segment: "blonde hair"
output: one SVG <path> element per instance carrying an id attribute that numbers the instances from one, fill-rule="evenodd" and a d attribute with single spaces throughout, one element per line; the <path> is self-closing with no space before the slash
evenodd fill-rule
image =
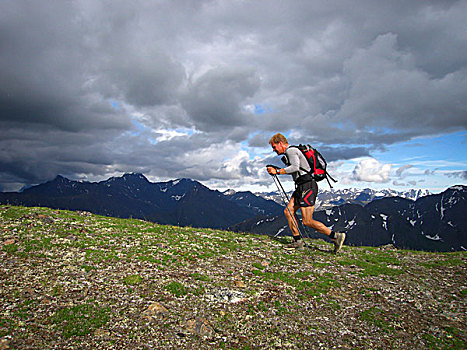
<path id="1" fill-rule="evenodd" d="M 270 145 L 274 144 L 278 144 L 280 142 L 284 142 L 282 143 L 288 144 L 288 142 L 285 136 L 280 133 L 278 133 L 271 137 L 271 138 L 269 142 Z"/>

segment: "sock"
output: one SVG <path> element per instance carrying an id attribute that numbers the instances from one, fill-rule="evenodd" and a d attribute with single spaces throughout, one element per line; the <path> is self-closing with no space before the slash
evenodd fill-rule
<path id="1" fill-rule="evenodd" d="M 335 231 L 332 230 L 329 236 L 331 239 L 335 239 L 336 238 L 336 234 Z"/>
<path id="2" fill-rule="evenodd" d="M 299 234 L 298 236 L 293 236 L 294 240 L 294 241 L 298 241 L 302 239 L 301 238 Z"/>

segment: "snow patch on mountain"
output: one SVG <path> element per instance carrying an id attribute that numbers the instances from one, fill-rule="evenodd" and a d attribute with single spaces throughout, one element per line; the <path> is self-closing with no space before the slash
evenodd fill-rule
<path id="1" fill-rule="evenodd" d="M 315 206 L 315 210 L 321 210 L 348 203 L 364 205 L 374 200 L 389 197 L 399 197 L 412 200 L 414 201 L 420 198 L 430 195 L 430 191 L 423 189 L 412 189 L 400 192 L 389 189 L 381 190 L 348 188 L 350 189 L 320 189 Z M 263 193 L 256 192 L 255 194 L 269 200 L 273 200 L 282 205 L 283 203 L 282 199 L 279 193 L 275 192 Z M 292 192 L 287 193 L 290 199 Z M 223 193 L 225 194 L 233 190 L 229 190 Z"/>

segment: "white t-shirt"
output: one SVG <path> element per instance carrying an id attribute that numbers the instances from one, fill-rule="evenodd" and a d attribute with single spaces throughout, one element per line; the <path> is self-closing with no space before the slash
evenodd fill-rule
<path id="1" fill-rule="evenodd" d="M 308 173 L 305 171 L 309 171 L 312 169 L 309 165 L 307 160 L 303 154 L 297 147 L 290 146 L 286 149 L 285 154 L 287 161 L 286 165 L 288 165 L 285 169 L 286 174 L 291 174 L 294 181 L 300 176 Z"/>

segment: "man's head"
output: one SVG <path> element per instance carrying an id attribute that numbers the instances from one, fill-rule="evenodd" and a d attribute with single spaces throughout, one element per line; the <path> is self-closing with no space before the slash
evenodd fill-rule
<path id="1" fill-rule="evenodd" d="M 277 133 L 270 139 L 269 143 L 275 152 L 279 155 L 284 153 L 288 146 L 288 142 L 284 135 Z"/>

